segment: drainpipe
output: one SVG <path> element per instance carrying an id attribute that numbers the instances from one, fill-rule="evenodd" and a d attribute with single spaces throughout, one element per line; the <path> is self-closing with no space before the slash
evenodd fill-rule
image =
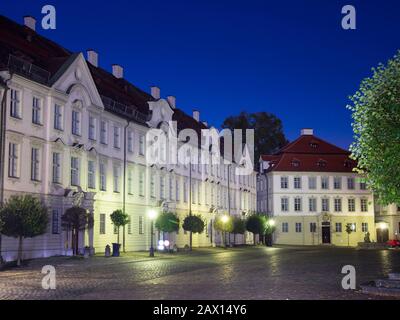
<path id="1" fill-rule="evenodd" d="M 126 149 L 127 139 L 127 128 L 128 128 L 130 124 L 130 120 L 129 119 L 125 127 L 124 128 L 124 144 L 123 151 L 124 153 L 123 170 L 123 211 L 125 214 L 126 206 L 126 181 L 127 161 L 127 153 Z M 123 252 L 125 252 L 125 224 L 123 227 Z"/>

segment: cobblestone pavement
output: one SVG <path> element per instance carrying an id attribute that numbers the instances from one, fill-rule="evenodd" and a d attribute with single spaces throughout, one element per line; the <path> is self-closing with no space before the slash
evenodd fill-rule
<path id="1" fill-rule="evenodd" d="M 117 258 L 96 257 L 88 259 L 62 257 L 32 260 L 27 266 L 7 270 L 0 272 L 0 299 L 191 299 L 371 299 L 375 298 L 355 291 L 349 292 L 341 289 L 341 268 L 345 265 L 354 265 L 357 273 L 357 285 L 384 276 L 389 272 L 400 272 L 400 251 L 390 250 L 361 250 L 346 248 L 316 247 L 282 247 L 273 248 L 259 247 L 249 247 L 229 249 L 197 249 L 190 253 L 186 253 L 158 255 L 154 258 L 147 257 L 147 253 L 136 253 Z M 41 288 L 41 268 L 45 265 L 53 265 L 56 269 L 57 290 L 45 290 Z"/>

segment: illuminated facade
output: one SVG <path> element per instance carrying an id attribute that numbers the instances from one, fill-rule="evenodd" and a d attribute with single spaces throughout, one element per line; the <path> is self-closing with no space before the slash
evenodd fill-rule
<path id="1" fill-rule="evenodd" d="M 2 200 L 7 199 L 10 195 L 27 193 L 39 196 L 48 207 L 50 220 L 49 229 L 45 235 L 24 241 L 24 258 L 70 254 L 70 236 L 62 230 L 60 219 L 67 208 L 76 205 L 86 208 L 94 217 L 95 224 L 93 229 L 82 232 L 79 245 L 81 252 L 86 245 L 98 252 L 103 252 L 106 245 L 116 241 L 117 237 L 109 216 L 115 209 L 125 209 L 131 220 L 125 229 L 126 250 L 148 250 L 150 243 L 149 220 L 146 213 L 150 210 L 167 210 L 176 212 L 182 222 L 191 207 L 193 214 L 201 214 L 207 223 L 206 232 L 193 236 L 193 246 L 212 246 L 222 241 L 211 227 L 216 214 L 230 210 L 230 214 L 243 215 L 256 209 L 256 175 L 239 176 L 233 175 L 235 164 L 229 165 L 194 164 L 188 165 L 149 166 L 146 161 L 146 133 L 152 128 L 161 127 L 172 120 L 177 122 L 178 131 L 187 128 L 199 130 L 209 127 L 201 121 L 199 113 L 195 111 L 192 118 L 177 108 L 174 97 L 161 98 L 158 87 L 152 87 L 150 94 L 138 89 L 123 78 L 123 67 L 113 64 L 112 74 L 98 67 L 98 55 L 94 50 L 88 50 L 87 61 L 81 52 L 74 54 L 37 34 L 32 28 L 35 24 L 33 18 L 25 17 L 27 28 L 0 16 L 0 69 L 2 108 L 2 157 L 4 161 L 1 172 Z M 7 260 L 15 259 L 17 251 L 17 240 L 2 236 L 2 256 Z M 171 243 L 181 248 L 189 243 L 189 235 L 180 228 L 179 232 L 170 236 Z M 236 238 L 239 244 L 246 241 L 246 236 Z"/>

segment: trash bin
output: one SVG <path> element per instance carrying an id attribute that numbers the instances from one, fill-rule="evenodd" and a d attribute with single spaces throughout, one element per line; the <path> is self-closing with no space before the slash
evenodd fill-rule
<path id="1" fill-rule="evenodd" d="M 112 256 L 115 257 L 119 257 L 120 255 L 120 244 L 118 243 L 112 243 L 113 249 Z"/>

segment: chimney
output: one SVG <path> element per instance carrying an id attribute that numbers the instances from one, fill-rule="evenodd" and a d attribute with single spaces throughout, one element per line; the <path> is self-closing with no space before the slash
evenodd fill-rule
<path id="1" fill-rule="evenodd" d="M 113 64 L 112 67 L 112 73 L 115 77 L 119 79 L 122 78 L 123 78 L 123 69 L 120 65 L 116 64 Z"/>
<path id="2" fill-rule="evenodd" d="M 98 53 L 95 51 L 91 49 L 88 49 L 87 52 L 87 58 L 88 62 L 92 64 L 93 66 L 98 67 Z"/>
<path id="3" fill-rule="evenodd" d="M 313 134 L 313 129 L 311 128 L 305 128 L 301 130 L 301 135 L 313 135 L 314 133 Z"/>
<path id="4" fill-rule="evenodd" d="M 167 96 L 167 100 L 172 109 L 175 109 L 176 107 L 176 100 L 175 96 Z"/>
<path id="5" fill-rule="evenodd" d="M 152 86 L 151 89 L 151 96 L 155 99 L 157 100 L 160 99 L 160 88 L 156 86 Z"/>
<path id="6" fill-rule="evenodd" d="M 193 117 L 198 123 L 200 120 L 200 114 L 198 110 L 193 110 Z"/>
<path id="7" fill-rule="evenodd" d="M 33 17 L 31 16 L 24 16 L 24 25 L 34 31 L 35 31 L 36 21 L 37 20 Z"/>

